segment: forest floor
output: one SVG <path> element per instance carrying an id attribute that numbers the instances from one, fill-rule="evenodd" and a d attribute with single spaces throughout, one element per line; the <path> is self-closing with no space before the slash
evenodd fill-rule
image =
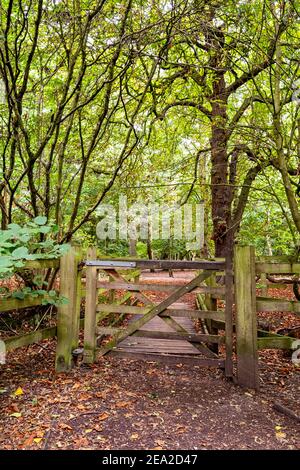
<path id="1" fill-rule="evenodd" d="M 0 449 L 144 449 L 148 450 L 207 449 L 300 449 L 300 423 L 274 410 L 272 405 L 277 401 L 300 415 L 299 399 L 300 385 L 299 371 L 285 352 L 272 350 L 260 352 L 260 392 L 245 391 L 225 379 L 222 370 L 199 368 L 195 366 L 181 365 L 167 366 L 159 363 L 123 360 L 107 357 L 99 358 L 93 366 L 80 365 L 67 374 L 54 374 L 55 340 L 51 340 L 9 352 L 6 366 L 0 366 Z M 268 320 L 276 329 L 292 324 L 296 318 L 282 312 L 272 314 L 268 313 Z M 274 288 L 273 295 L 283 297 L 283 292 L 277 293 Z M 267 314 L 259 314 L 265 321 Z M 284 297 L 292 295 L 289 289 Z"/>

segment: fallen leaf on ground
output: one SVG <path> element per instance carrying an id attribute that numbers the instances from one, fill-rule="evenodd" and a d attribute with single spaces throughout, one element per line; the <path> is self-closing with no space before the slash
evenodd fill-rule
<path id="1" fill-rule="evenodd" d="M 72 390 L 75 390 L 81 387 L 82 386 L 81 383 L 78 382 L 76 383 L 72 386 Z"/>
<path id="2" fill-rule="evenodd" d="M 276 432 L 275 435 L 278 440 L 282 440 L 286 438 L 286 433 L 282 432 Z"/>
<path id="3" fill-rule="evenodd" d="M 77 409 L 81 410 L 85 410 L 85 406 L 81 404 L 80 403 L 77 407 Z"/>
<path id="4" fill-rule="evenodd" d="M 107 419 L 107 417 L 108 419 L 110 415 L 108 413 L 104 412 L 105 413 L 100 414 L 98 418 L 100 421 L 103 421 Z"/>
<path id="5" fill-rule="evenodd" d="M 103 428 L 98 424 L 96 424 L 93 429 L 98 432 L 102 432 L 103 430 Z"/>
<path id="6" fill-rule="evenodd" d="M 32 440 L 36 443 L 38 443 L 42 441 L 42 438 L 35 438 Z"/>
<path id="7" fill-rule="evenodd" d="M 159 439 L 158 438 L 155 442 L 156 445 L 162 447 L 165 445 L 165 441 Z"/>
<path id="8" fill-rule="evenodd" d="M 119 403 L 118 401 L 115 405 L 116 408 L 125 408 L 130 406 L 131 404 L 131 402 L 121 401 Z"/>
<path id="9" fill-rule="evenodd" d="M 72 430 L 74 429 L 69 425 L 65 423 L 60 423 L 59 426 L 61 429 Z"/>
<path id="10" fill-rule="evenodd" d="M 180 426 L 180 425 L 176 428 L 176 432 L 182 434 L 180 433 L 185 433 L 187 431 L 187 427 L 185 426 Z"/>
<path id="11" fill-rule="evenodd" d="M 22 413 L 18 412 L 15 412 L 9 415 L 12 417 L 19 418 L 22 416 Z"/>
<path id="12" fill-rule="evenodd" d="M 26 447 L 31 446 L 35 436 L 35 434 L 32 434 L 24 441 L 23 446 L 24 447 Z"/>

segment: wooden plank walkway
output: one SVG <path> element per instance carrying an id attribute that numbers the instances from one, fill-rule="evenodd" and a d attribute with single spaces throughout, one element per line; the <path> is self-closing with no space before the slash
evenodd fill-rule
<path id="1" fill-rule="evenodd" d="M 115 352 L 121 352 L 141 354 L 149 354 L 156 353 L 154 354 L 187 355 L 202 355 L 200 351 L 190 343 L 184 340 L 179 340 L 157 339 L 142 337 L 137 337 L 131 336 L 120 342 Z M 147 323 L 141 328 L 141 331 L 175 332 L 175 330 L 159 317 L 155 317 Z M 191 319 L 183 317 L 176 317 L 176 322 L 179 324 L 189 332 L 195 334 L 196 332 L 193 321 Z M 181 309 L 187 309 L 191 308 L 186 303 L 176 303 L 172 304 L 172 308 L 180 310 Z M 137 320 L 136 314 L 134 320 Z"/>

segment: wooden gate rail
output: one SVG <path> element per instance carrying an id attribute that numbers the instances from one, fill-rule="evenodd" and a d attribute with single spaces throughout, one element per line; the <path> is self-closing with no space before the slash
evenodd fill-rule
<path id="1" fill-rule="evenodd" d="M 146 260 L 118 260 L 96 259 L 96 250 L 89 250 L 88 257 L 86 261 L 86 300 L 84 350 L 84 362 L 89 363 L 94 362 L 97 348 L 100 355 L 111 354 L 129 357 L 154 359 L 181 362 L 182 357 L 187 362 L 193 362 L 199 365 L 221 367 L 226 369 L 227 362 L 227 376 L 232 375 L 232 350 L 225 360 L 221 358 L 207 347 L 206 344 L 213 345 L 226 344 L 228 351 L 228 338 L 215 334 L 192 334 L 183 327 L 175 318 L 200 318 L 210 320 L 223 320 L 226 324 L 226 315 L 224 311 L 218 310 L 215 302 L 215 310 L 197 310 L 172 308 L 172 304 L 185 294 L 191 292 L 197 293 L 201 292 L 216 298 L 226 298 L 226 288 L 213 285 L 201 285 L 204 280 L 209 278 L 214 274 L 225 271 L 225 261 L 221 260 L 211 261 L 202 260 L 194 261 Z M 159 285 L 150 283 L 128 282 L 116 269 L 153 269 L 191 269 L 204 271 L 187 284 L 182 286 L 166 285 Z M 120 344 L 129 336 L 155 339 L 172 340 L 185 340 L 194 346 L 196 352 L 209 356 L 202 359 L 186 353 L 176 354 L 157 354 L 149 352 L 142 354 L 124 350 Z M 144 306 L 106 304 L 98 303 L 95 293 L 98 288 L 108 291 L 120 290 L 125 291 Z M 126 328 L 96 327 L 96 317 L 98 311 L 103 319 L 111 313 L 135 315 L 138 319 L 132 319 Z M 139 329 L 156 316 L 160 318 L 175 331 L 148 331 Z M 147 296 L 142 293 L 145 291 L 166 292 L 169 296 L 158 304 L 154 304 Z M 113 337 L 110 341 L 98 349 L 96 343 L 97 335 L 101 337 L 108 335 Z M 98 280 L 97 270 L 104 270 L 109 278 L 109 282 Z M 229 344 L 233 344 L 231 338 Z M 92 290 L 92 294 L 87 294 Z"/>
<path id="2" fill-rule="evenodd" d="M 281 299 L 268 297 L 268 288 L 286 288 L 288 284 L 283 281 L 282 283 L 267 283 L 267 279 L 270 274 L 275 275 L 281 275 L 283 274 L 291 276 L 300 274 L 300 263 L 295 261 L 292 256 L 286 256 L 281 256 L 260 258 L 255 264 L 256 274 L 262 278 L 262 287 L 261 291 L 263 295 L 256 297 L 256 307 L 257 311 L 268 312 L 274 312 L 276 311 L 294 313 L 296 317 L 300 317 L 300 302 L 296 300 Z M 298 347 L 298 345 L 294 338 L 286 335 L 281 335 L 267 331 L 259 330 L 258 333 L 258 349 L 285 349 L 292 350 Z M 289 280 L 289 284 L 291 284 L 293 280 Z"/>
<path id="3" fill-rule="evenodd" d="M 110 290 L 117 290 L 140 291 L 146 291 L 169 292 L 173 292 L 177 289 L 172 285 L 160 285 L 149 283 L 151 284 L 139 284 L 137 283 L 133 284 L 122 282 L 101 282 L 97 281 L 97 289 Z M 194 293 L 205 293 L 212 294 L 220 298 L 225 296 L 225 287 L 216 287 L 202 286 L 194 289 Z"/>
<path id="4" fill-rule="evenodd" d="M 216 271 L 225 271 L 225 261 L 189 261 L 161 260 L 146 260 L 140 259 L 125 261 L 115 259 L 110 261 L 106 260 L 96 259 L 96 255 L 94 259 L 87 259 L 84 265 L 101 268 L 102 270 L 114 268 L 124 268 L 153 269 L 162 269 L 166 270 L 171 269 L 180 269 L 178 270 L 186 269 Z"/>

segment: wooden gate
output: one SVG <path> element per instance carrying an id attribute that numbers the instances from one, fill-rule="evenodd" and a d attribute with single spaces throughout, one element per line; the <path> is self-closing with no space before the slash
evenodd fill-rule
<path id="1" fill-rule="evenodd" d="M 86 265 L 86 300 L 84 330 L 84 362 L 94 363 L 96 352 L 100 355 L 110 354 L 134 359 L 155 360 L 177 363 L 192 363 L 201 366 L 217 367 L 225 369 L 226 376 L 233 377 L 232 358 L 232 343 L 233 323 L 232 319 L 233 291 L 231 261 L 217 261 L 126 260 L 96 259 L 96 251 L 90 251 Z M 143 269 L 193 270 L 195 277 L 179 286 L 157 283 L 141 283 L 135 279 L 130 281 L 130 272 Z M 208 308 L 194 310 L 177 302 L 189 293 L 209 295 L 213 301 Z M 130 316 L 126 326 L 112 327 L 97 327 L 98 322 L 112 315 L 118 317 Z M 105 289 L 111 292 L 109 299 L 114 300 L 113 291 L 125 291 L 124 299 L 110 303 L 98 303 L 98 289 Z M 198 333 L 190 327 L 196 319 L 206 322 L 206 333 Z M 144 294 L 149 291 L 166 293 L 166 297 L 157 303 Z M 217 277 L 224 279 L 225 274 L 226 286 L 217 286 L 211 281 Z M 225 309 L 216 307 L 218 298 L 225 301 Z M 107 336 L 107 341 L 98 346 L 97 342 Z M 104 275 L 104 279 L 99 278 L 100 271 Z M 217 354 L 221 349 L 222 355 Z"/>

